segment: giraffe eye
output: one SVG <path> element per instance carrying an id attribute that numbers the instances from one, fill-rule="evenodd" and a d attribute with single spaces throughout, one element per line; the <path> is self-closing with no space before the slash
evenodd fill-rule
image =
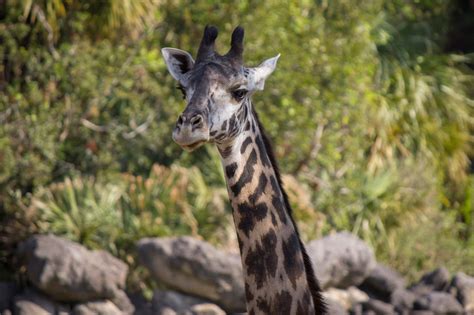
<path id="1" fill-rule="evenodd" d="M 235 100 L 240 101 L 244 98 L 248 91 L 244 89 L 237 89 L 232 92 L 232 96 Z"/>
<path id="2" fill-rule="evenodd" d="M 183 99 L 186 99 L 186 91 L 184 87 L 180 84 L 176 87 L 176 88 L 181 91 L 182 95 L 183 95 Z"/>

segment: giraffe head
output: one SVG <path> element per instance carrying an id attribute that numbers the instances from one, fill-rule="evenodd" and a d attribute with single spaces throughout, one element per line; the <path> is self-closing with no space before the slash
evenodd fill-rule
<path id="1" fill-rule="evenodd" d="M 207 142 L 223 143 L 232 139 L 242 130 L 243 120 L 238 118 L 246 116 L 238 114 L 247 109 L 245 105 L 254 91 L 263 90 L 265 79 L 274 71 L 279 55 L 266 60 L 258 66 L 253 68 L 244 67 L 242 59 L 244 30 L 239 26 L 233 31 L 230 50 L 224 55 L 218 54 L 214 49 L 214 44 L 218 34 L 217 28 L 210 26 L 206 26 L 195 61 L 187 51 L 171 48 L 163 48 L 162 53 L 170 73 L 179 83 L 179 87 L 182 91 L 187 104 L 185 109 L 179 117 L 173 132 L 173 140 L 183 148 L 190 151 Z"/>

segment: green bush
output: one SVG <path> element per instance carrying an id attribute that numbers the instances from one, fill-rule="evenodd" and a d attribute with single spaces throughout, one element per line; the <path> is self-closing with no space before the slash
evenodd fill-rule
<path id="1" fill-rule="evenodd" d="M 123 188 L 110 184 L 104 185 L 97 183 L 91 178 L 78 178 L 72 179 L 66 178 L 64 182 L 56 183 L 49 186 L 40 188 L 34 195 L 32 199 L 32 206 L 38 214 L 36 223 L 40 232 L 57 234 L 92 248 L 103 248 L 110 249 L 111 240 L 115 240 L 120 233 L 121 218 L 118 207 L 119 201 L 123 194 Z"/>
<path id="2" fill-rule="evenodd" d="M 388 236 L 388 240 L 383 246 L 377 248 L 378 258 L 383 262 L 395 268 L 399 271 L 410 281 L 415 281 L 419 280 L 422 274 L 426 272 L 442 266 L 446 267 L 453 273 L 461 270 L 468 274 L 474 274 L 474 269 L 472 263 L 474 259 L 474 241 L 472 238 L 468 240 L 460 240 L 458 236 L 464 227 L 456 219 L 453 212 L 445 212 L 437 210 L 429 209 L 428 210 L 410 214 L 406 216 L 398 227 L 390 231 Z"/>
<path id="3" fill-rule="evenodd" d="M 204 238 L 214 242 L 218 241 L 224 243 L 229 236 L 224 235 L 226 231 L 220 229 L 231 221 L 229 206 L 225 202 L 227 195 L 225 188 L 208 186 L 205 181 L 202 174 L 196 167 L 188 168 L 173 165 L 169 168 L 155 164 L 148 177 L 144 178 L 140 176 L 125 175 L 126 190 L 120 205 L 123 229 L 122 237 L 136 240 L 143 237 L 152 236 L 177 235 L 192 235 Z"/>
<path id="4" fill-rule="evenodd" d="M 230 215 L 224 200 L 228 198 L 225 189 L 207 186 L 198 168 L 185 168 L 173 165 L 169 168 L 156 164 L 147 177 L 124 174 L 106 183 L 89 178 L 66 178 L 64 182 L 55 183 L 39 189 L 31 198 L 31 211 L 36 214 L 35 222 L 40 232 L 60 235 L 85 245 L 90 248 L 101 248 L 123 257 L 133 250 L 135 242 L 144 237 L 179 235 L 191 235 L 225 243 L 226 233 L 224 222 L 230 222 Z"/>

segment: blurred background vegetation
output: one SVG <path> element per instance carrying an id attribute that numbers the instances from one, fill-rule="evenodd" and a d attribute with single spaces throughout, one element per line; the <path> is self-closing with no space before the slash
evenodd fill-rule
<path id="1" fill-rule="evenodd" d="M 160 48 L 170 46 L 196 52 L 204 25 L 215 24 L 221 31 L 216 48 L 226 51 L 232 29 L 239 24 L 246 28 L 245 63 L 253 65 L 280 52 L 281 60 L 265 91 L 255 96 L 254 104 L 272 138 L 298 223 L 306 241 L 339 230 L 350 230 L 371 244 L 378 258 L 413 280 L 424 271 L 442 265 L 474 275 L 474 178 L 472 166 L 474 131 L 474 56 L 474 2 L 469 0 L 448 1 L 442 0 L 319 0 L 292 2 L 270 1 L 211 1 L 195 3 L 188 0 L 81 0 L 0 0 L 0 277 L 12 277 L 14 246 L 34 232 L 52 232 L 82 243 L 91 248 L 104 248 L 135 266 L 134 244 L 140 237 L 185 234 L 197 236 L 224 248 L 236 243 L 220 162 L 212 145 L 188 155 L 171 141 L 171 128 L 185 104 L 160 55 Z"/>

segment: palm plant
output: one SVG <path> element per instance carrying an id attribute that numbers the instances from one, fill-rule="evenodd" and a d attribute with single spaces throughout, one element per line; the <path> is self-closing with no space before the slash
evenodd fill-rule
<path id="1" fill-rule="evenodd" d="M 118 186 L 110 184 L 106 185 L 98 184 L 92 178 L 87 179 L 77 178 L 73 179 L 67 178 L 64 182 L 53 184 L 46 188 L 41 188 L 32 199 L 32 206 L 39 215 L 37 222 L 40 231 L 57 233 L 92 248 L 105 248 L 110 249 L 120 230 L 121 220 L 118 210 L 119 201 L 122 196 L 123 190 Z"/>
<path id="2" fill-rule="evenodd" d="M 173 165 L 169 168 L 156 164 L 147 177 L 125 174 L 114 184 L 103 184 L 91 178 L 66 178 L 64 182 L 57 183 L 39 189 L 31 199 L 31 211 L 37 214 L 36 224 L 41 232 L 52 232 L 83 244 L 91 248 L 101 248 L 109 250 L 119 256 L 132 249 L 137 240 L 144 237 L 176 235 L 192 235 L 212 240 L 228 236 L 223 234 L 229 221 L 224 201 L 227 195 L 225 189 L 212 187 L 206 184 L 200 171 L 196 168 L 189 169 Z"/>
<path id="3" fill-rule="evenodd" d="M 157 5 L 157 0 L 143 0 L 139 1 L 127 0 L 116 1 L 112 0 L 100 1 L 55 0 L 44 0 L 40 1 L 27 0 L 16 2 L 21 6 L 23 19 L 29 16 L 32 23 L 38 21 L 56 42 L 59 37 L 61 32 L 69 37 L 71 28 L 68 24 L 75 24 L 75 29 L 78 29 L 78 24 L 83 24 L 88 26 L 84 27 L 90 37 L 94 38 L 100 35 L 104 35 L 108 37 L 116 37 L 112 35 L 118 31 L 123 37 L 123 32 L 129 33 L 133 32 L 138 33 L 142 31 L 151 21 L 154 17 L 154 9 Z"/>
<path id="4" fill-rule="evenodd" d="M 384 20 L 374 30 L 374 37 L 378 43 L 377 48 L 379 65 L 375 80 L 376 85 L 380 91 L 379 101 L 374 109 L 375 124 L 371 132 L 376 141 L 371 150 L 369 170 L 374 171 L 390 159 L 393 154 L 403 157 L 411 155 L 428 157 L 440 169 L 444 168 L 450 181 L 464 181 L 469 160 L 468 154 L 472 145 L 472 132 L 474 125 L 474 100 L 470 99 L 467 92 L 474 82 L 474 78 L 463 65 L 469 61 L 468 56 L 446 55 L 441 53 L 432 25 L 425 21 L 395 24 Z"/>
<path id="5" fill-rule="evenodd" d="M 207 185 L 200 171 L 196 168 L 184 168 L 173 164 L 170 168 L 155 164 L 148 177 L 144 178 L 140 176 L 124 175 L 127 188 L 120 203 L 123 230 L 126 238 L 127 233 L 133 241 L 145 236 L 160 236 L 178 234 L 190 234 L 198 237 L 203 236 L 210 240 L 218 230 L 218 226 L 227 221 L 223 201 L 226 196 L 226 191 L 222 188 L 217 188 Z"/>

